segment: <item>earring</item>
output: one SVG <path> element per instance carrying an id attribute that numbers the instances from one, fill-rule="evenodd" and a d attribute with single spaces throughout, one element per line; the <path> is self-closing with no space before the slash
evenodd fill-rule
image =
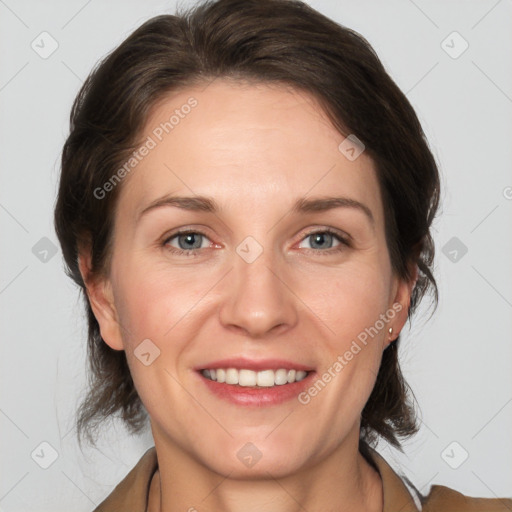
<path id="1" fill-rule="evenodd" d="M 393 331 L 393 329 L 391 326 L 388 330 L 389 334 L 391 335 Z"/>

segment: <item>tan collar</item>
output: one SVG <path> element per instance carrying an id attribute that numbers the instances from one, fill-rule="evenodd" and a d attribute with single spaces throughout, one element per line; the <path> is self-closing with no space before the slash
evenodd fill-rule
<path id="1" fill-rule="evenodd" d="M 147 450 L 136 465 L 108 496 L 93 512 L 108 512 L 116 510 L 123 510 L 123 512 L 137 512 L 146 511 L 151 479 L 158 467 L 158 463 L 154 446 Z M 383 512 L 419 512 L 411 495 L 402 480 L 379 454 L 374 450 L 370 449 L 372 459 L 377 467 L 383 483 L 384 503 Z"/>

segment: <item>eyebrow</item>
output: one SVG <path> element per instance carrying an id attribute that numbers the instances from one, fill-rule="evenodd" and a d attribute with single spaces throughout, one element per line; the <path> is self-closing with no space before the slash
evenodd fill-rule
<path id="1" fill-rule="evenodd" d="M 338 208 L 349 208 L 357 210 L 365 214 L 367 218 L 374 227 L 375 219 L 369 207 L 358 201 L 350 198 L 342 197 L 323 197 L 311 199 L 299 198 L 294 204 L 291 211 L 295 213 L 322 212 Z M 195 196 L 187 197 L 166 195 L 152 202 L 137 215 L 137 222 L 150 211 L 163 207 L 175 207 L 186 210 L 193 211 L 200 211 L 210 213 L 216 213 L 220 210 L 214 199 L 204 196 Z"/>

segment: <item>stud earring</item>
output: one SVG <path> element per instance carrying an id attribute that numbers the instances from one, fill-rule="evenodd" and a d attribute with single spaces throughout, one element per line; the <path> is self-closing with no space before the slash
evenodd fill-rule
<path id="1" fill-rule="evenodd" d="M 388 330 L 389 334 L 391 335 L 393 331 L 393 329 L 391 326 Z"/>

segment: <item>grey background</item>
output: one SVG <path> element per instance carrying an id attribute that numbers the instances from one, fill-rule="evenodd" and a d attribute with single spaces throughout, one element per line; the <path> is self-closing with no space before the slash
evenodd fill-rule
<path id="1" fill-rule="evenodd" d="M 512 1 L 352 1 L 316 0 L 308 3 L 328 16 L 364 35 L 373 45 L 387 69 L 415 107 L 440 166 L 443 186 L 443 206 L 434 231 L 437 247 L 436 272 L 441 296 L 439 308 L 431 320 L 420 310 L 402 341 L 403 371 L 419 403 L 422 421 L 420 434 L 404 444 L 404 455 L 381 442 L 379 450 L 393 467 L 409 477 L 424 494 L 434 484 L 444 484 L 471 496 L 512 496 L 512 259 L 512 58 Z M 2 236 L 0 273 L 1 377 L 0 415 L 1 453 L 0 510 L 6 512 L 35 511 L 91 511 L 114 487 L 153 443 L 150 434 L 132 439 L 119 423 L 106 428 L 98 449 L 80 452 L 73 431 L 74 409 L 85 387 L 85 325 L 77 291 L 64 273 L 60 253 L 51 223 L 59 168 L 59 153 L 68 131 L 68 118 L 72 101 L 93 65 L 144 21 L 155 14 L 175 12 L 173 1 L 30 1 L 0 0 L 0 169 L 0 223 Z M 55 52 L 44 60 L 30 45 L 45 30 L 59 44 Z M 453 31 L 457 31 L 470 46 L 456 58 L 465 43 Z M 51 444 L 57 458 L 50 466 L 52 450 L 41 442 Z"/>

